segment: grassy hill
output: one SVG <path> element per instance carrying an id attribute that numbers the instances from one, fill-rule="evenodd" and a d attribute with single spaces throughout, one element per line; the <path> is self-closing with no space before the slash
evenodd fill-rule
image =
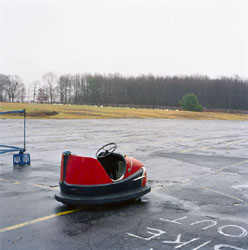
<path id="1" fill-rule="evenodd" d="M 47 104 L 40 104 L 18 103 L 8 103 L 0 102 L 0 111 L 5 111 L 22 109 L 26 109 L 28 119 L 107 119 L 130 118 L 148 118 L 171 119 L 186 119 L 209 120 L 248 120 L 248 114 L 234 114 L 214 112 L 194 112 L 184 111 L 149 109 L 123 108 L 111 107 L 102 107 L 82 105 L 69 105 Z M 11 119 L 22 118 L 22 116 L 15 114 L 10 114 L 8 115 L 0 115 L 0 118 L 4 119 L 5 118 Z"/>

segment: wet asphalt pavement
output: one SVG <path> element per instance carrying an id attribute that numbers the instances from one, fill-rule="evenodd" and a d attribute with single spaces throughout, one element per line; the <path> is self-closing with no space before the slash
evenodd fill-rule
<path id="1" fill-rule="evenodd" d="M 184 250 L 211 249 L 248 249 L 248 122 L 240 121 L 204 121 L 188 120 L 121 119 L 117 120 L 27 120 L 27 152 L 31 154 L 31 166 L 23 168 L 12 167 L 12 153 L 1 155 L 0 177 L 1 191 L 0 249 L 7 250 L 13 249 L 24 250 L 89 249 L 180 249 Z M 147 169 L 149 182 L 152 187 L 152 192 L 143 197 L 141 201 L 102 207 L 68 207 L 56 201 L 53 196 L 58 190 L 61 152 L 68 150 L 74 154 L 93 157 L 98 148 L 111 141 L 118 144 L 118 152 L 132 156 L 141 161 Z M 23 120 L 1 120 L 1 144 L 16 146 L 22 146 Z"/>

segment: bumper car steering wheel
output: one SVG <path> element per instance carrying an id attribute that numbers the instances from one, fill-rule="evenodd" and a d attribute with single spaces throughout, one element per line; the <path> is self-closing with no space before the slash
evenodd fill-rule
<path id="1" fill-rule="evenodd" d="M 97 159 L 102 158 L 103 158 L 110 155 L 111 154 L 116 150 L 117 146 L 115 143 L 109 143 L 105 145 L 98 149 L 96 153 L 96 157 Z"/>

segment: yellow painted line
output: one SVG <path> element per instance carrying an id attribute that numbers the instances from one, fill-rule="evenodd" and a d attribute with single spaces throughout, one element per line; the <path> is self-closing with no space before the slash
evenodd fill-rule
<path id="1" fill-rule="evenodd" d="M 218 194 L 222 194 L 220 195 L 225 196 L 236 200 L 241 202 L 245 202 L 245 200 L 241 199 L 231 195 L 227 194 L 224 193 L 207 187 L 197 186 L 204 189 L 205 189 L 209 191 L 214 192 Z"/>
<path id="2" fill-rule="evenodd" d="M 244 161 L 239 162 L 225 167 L 218 169 L 213 172 L 202 175 L 197 176 L 187 179 L 183 180 L 182 183 L 186 183 L 192 180 L 197 179 L 198 179 L 209 176 L 222 171 L 226 169 L 238 166 L 243 164 L 244 163 L 248 162 L 248 160 L 244 160 Z"/>
<path id="3" fill-rule="evenodd" d="M 225 169 L 237 166 L 242 165 L 244 163 L 248 162 L 248 160 L 246 160 L 230 165 L 217 170 L 215 171 L 218 172 L 219 172 Z"/>
<path id="4" fill-rule="evenodd" d="M 38 184 L 27 183 L 21 182 L 15 182 L 10 180 L 2 179 L 0 177 L 0 181 L 7 182 L 11 183 L 16 185 L 21 184 L 32 186 L 42 188 L 44 189 L 55 190 L 60 188 L 57 186 L 52 187 L 44 185 Z"/>
<path id="5" fill-rule="evenodd" d="M 26 222 L 19 224 L 7 227 L 0 229 L 0 232 L 4 232 L 16 229 L 29 225 L 44 221 L 60 216 L 76 212 L 82 210 L 82 208 L 77 208 L 79 209 L 70 210 L 58 213 L 43 217 Z"/>
<path id="6" fill-rule="evenodd" d="M 0 178 L 0 181 L 8 182 L 8 180 Z"/>
<path id="7" fill-rule="evenodd" d="M 202 150 L 210 148 L 212 146 L 207 146 L 200 148 L 196 148 L 192 149 L 192 148 L 187 150 L 183 150 L 179 152 L 181 153 L 185 153 L 194 151 L 199 150 L 201 151 Z"/>
<path id="8" fill-rule="evenodd" d="M 226 146 L 238 143 L 244 142 L 247 141 L 243 139 L 243 140 L 236 141 L 223 144 Z"/>
<path id="9" fill-rule="evenodd" d="M 222 171 L 225 169 L 226 169 L 237 166 L 242 165 L 244 163 L 248 162 L 248 160 L 244 160 L 244 161 L 233 164 L 222 168 L 214 171 L 214 172 L 209 173 L 202 175 L 196 176 L 188 179 L 182 180 L 183 181 L 176 183 L 180 185 L 187 184 L 187 182 L 191 181 L 191 180 L 203 178 L 214 174 Z M 164 185 L 160 187 L 158 186 L 153 187 L 152 190 L 156 191 L 160 189 L 168 186 L 169 185 Z M 232 196 L 228 195 L 231 197 L 237 200 L 244 202 L 244 200 L 242 200 L 236 197 Z M 222 194 L 226 196 L 227 196 L 229 196 L 225 194 L 223 192 Z M 216 193 L 222 193 L 220 192 L 216 191 Z M 211 190 L 214 191 L 216 190 Z M 204 188 L 203 186 L 202 188 Z"/>
<path id="10" fill-rule="evenodd" d="M 228 146 L 234 144 L 240 143 L 243 142 L 247 141 L 243 139 L 241 140 L 235 141 L 223 143 L 219 143 L 212 145 L 207 146 L 199 148 L 188 149 L 180 151 L 179 153 L 185 153 L 194 151 L 199 150 L 201 151 L 207 149 L 211 148 L 212 146 L 216 146 L 221 145 Z"/>
<path id="11" fill-rule="evenodd" d="M 52 190 L 59 189 L 59 187 L 52 187 L 38 184 L 33 184 L 25 183 L 28 185 L 37 187 L 45 189 L 51 189 Z"/>

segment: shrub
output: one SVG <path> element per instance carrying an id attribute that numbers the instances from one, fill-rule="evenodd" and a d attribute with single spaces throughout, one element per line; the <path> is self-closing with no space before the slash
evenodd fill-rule
<path id="1" fill-rule="evenodd" d="M 27 116 L 32 117 L 39 117 L 54 116 L 58 114 L 58 112 L 56 111 L 48 111 L 42 110 L 39 110 L 35 111 L 29 112 L 28 111 Z"/>
<path id="2" fill-rule="evenodd" d="M 192 93 L 187 93 L 187 94 L 183 96 L 183 97 L 179 103 L 183 110 L 192 111 L 202 111 L 203 109 L 202 105 L 200 104 L 198 99 L 196 95 Z"/>

